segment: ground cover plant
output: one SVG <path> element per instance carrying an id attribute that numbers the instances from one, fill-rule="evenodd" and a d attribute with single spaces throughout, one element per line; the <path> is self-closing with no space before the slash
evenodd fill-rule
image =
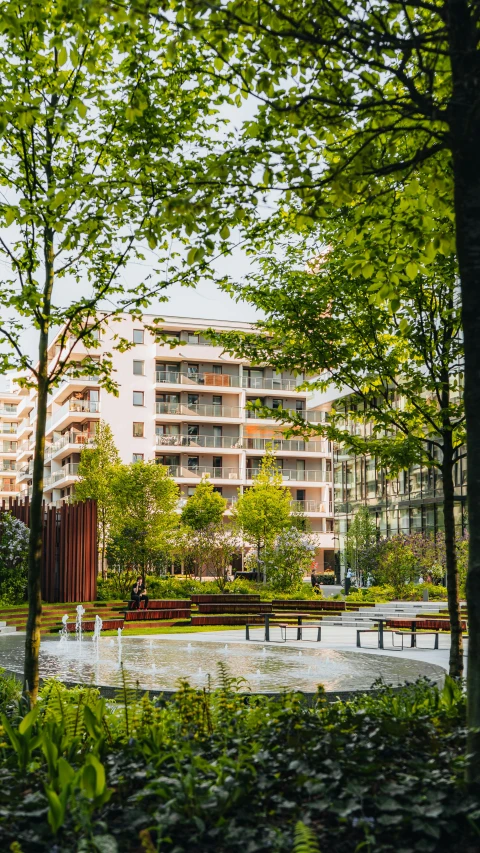
<path id="1" fill-rule="evenodd" d="M 422 680 L 397 692 L 383 686 L 376 695 L 362 695 L 349 702 L 327 703 L 321 689 L 311 705 L 299 693 L 272 698 L 239 693 L 240 684 L 220 667 L 215 684 L 200 692 L 182 682 L 173 701 L 152 700 L 135 692 L 125 675 L 116 701 L 105 701 L 93 687 L 68 690 L 57 682 L 47 682 L 33 712 L 21 704 L 10 680 L 1 677 L 2 725 L 0 740 L 0 846 L 2 850 L 23 851 L 142 851 L 240 853 L 262 851 L 291 853 L 301 837 L 318 843 L 319 849 L 342 853 L 356 850 L 436 853 L 448 849 L 477 850 L 480 819 L 479 802 L 467 793 L 463 782 L 465 734 L 465 701 L 460 687 L 448 679 L 442 691 Z"/>
<path id="2" fill-rule="evenodd" d="M 187 598 L 194 594 L 205 594 L 212 595 L 221 593 L 226 594 L 259 594 L 262 600 L 268 601 L 277 598 L 312 599 L 321 598 L 321 592 L 312 590 L 311 584 L 304 583 L 292 592 L 282 592 L 281 594 L 269 584 L 258 583 L 242 580 L 227 584 L 222 591 L 216 581 L 198 581 L 192 578 L 167 575 L 163 576 L 147 575 L 146 580 L 146 585 L 151 599 L 166 599 Z M 106 581 L 99 578 L 97 586 L 97 601 L 103 601 L 118 600 L 117 582 L 114 576 L 110 576 Z M 126 597 L 130 596 L 128 591 Z"/>

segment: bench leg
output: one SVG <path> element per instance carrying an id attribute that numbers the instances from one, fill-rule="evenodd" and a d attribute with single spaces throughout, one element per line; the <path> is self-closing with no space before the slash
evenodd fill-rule
<path id="1" fill-rule="evenodd" d="M 246 624 L 246 633 L 245 638 L 246 640 L 250 640 L 249 625 L 250 624 Z"/>
<path id="2" fill-rule="evenodd" d="M 438 650 L 439 646 L 439 634 L 438 631 L 435 635 L 434 648 L 436 650 Z"/>
<path id="3" fill-rule="evenodd" d="M 321 627 L 319 627 L 317 633 L 317 642 L 320 642 L 321 640 Z"/>
<path id="4" fill-rule="evenodd" d="M 361 648 L 360 634 L 360 630 L 357 630 L 357 641 L 356 643 L 357 647 Z"/>

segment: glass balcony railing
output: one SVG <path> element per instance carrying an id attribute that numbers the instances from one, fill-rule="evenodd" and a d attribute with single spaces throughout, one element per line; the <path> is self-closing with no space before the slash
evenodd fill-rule
<path id="1" fill-rule="evenodd" d="M 240 419 L 241 413 L 239 407 L 224 406 L 220 404 L 186 404 L 166 402 L 156 402 L 156 415 L 180 415 L 190 417 L 202 417 L 221 418 Z"/>
<path id="2" fill-rule="evenodd" d="M 46 432 L 49 432 L 52 428 L 53 424 L 57 423 L 70 413 L 81 413 L 98 414 L 100 411 L 100 402 L 80 399 L 70 399 L 53 414 L 46 423 Z"/>
<path id="3" fill-rule="evenodd" d="M 241 449 L 241 437 L 227 436 L 199 435 L 198 436 L 180 435 L 156 435 L 156 446 L 173 446 L 219 448 L 236 448 Z"/>
<path id="4" fill-rule="evenodd" d="M 331 478 L 331 473 L 321 470 L 309 470 L 301 471 L 294 469 L 279 469 L 283 480 L 285 481 L 320 482 L 328 482 Z M 247 479 L 251 479 L 258 475 L 260 468 L 249 468 L 247 471 Z"/>
<path id="5" fill-rule="evenodd" d="M 0 492 L 5 493 L 13 493 L 17 492 L 17 488 L 16 484 L 6 483 L 0 481 Z"/>
<path id="6" fill-rule="evenodd" d="M 240 377 L 228 374 L 219 374 L 212 372 L 195 373 L 193 372 L 157 370 L 155 376 L 157 384 L 174 384 L 225 387 L 240 387 Z"/>
<path id="7" fill-rule="evenodd" d="M 327 453 L 331 452 L 330 442 L 324 441 L 306 441 L 295 439 L 258 438 L 252 437 L 244 437 L 242 440 L 242 448 L 254 450 L 266 450 L 267 446 L 271 445 L 274 451 L 310 452 L 323 453 Z"/>
<path id="8" fill-rule="evenodd" d="M 77 446 L 80 451 L 83 447 L 92 445 L 95 440 L 95 435 L 92 433 L 82 433 L 74 431 L 69 431 L 62 436 L 61 438 L 45 447 L 45 459 L 50 459 L 64 447 L 70 444 Z"/>
<path id="9" fill-rule="evenodd" d="M 261 377 L 247 376 L 244 375 L 242 379 L 242 387 L 248 389 L 259 389 L 277 391 L 295 391 L 302 381 L 303 380 L 287 379 L 281 379 Z"/>
<path id="10" fill-rule="evenodd" d="M 196 467 L 180 466 L 167 466 L 169 475 L 175 478 L 181 478 L 200 479 L 205 476 L 215 479 L 239 480 L 240 476 L 238 469 L 227 467 L 222 467 L 200 466 Z"/>
<path id="11" fill-rule="evenodd" d="M 0 406 L 0 417 L 16 417 L 17 413 L 17 406 L 11 406 L 13 407 L 5 406 Z"/>
<path id="12" fill-rule="evenodd" d="M 318 411 L 303 409 L 300 410 L 288 408 L 281 408 L 283 409 L 274 410 L 274 412 L 266 417 L 262 417 L 258 411 L 250 409 L 245 409 L 245 415 L 247 419 L 267 420 L 271 419 L 275 419 L 275 411 L 282 415 L 287 416 L 292 415 L 300 417 L 308 422 L 317 423 L 324 423 L 326 419 L 324 411 Z"/>
<path id="13" fill-rule="evenodd" d="M 326 512 L 326 503 L 310 500 L 291 500 L 290 505 L 292 512 L 309 513 L 313 513 Z"/>
<path id="14" fill-rule="evenodd" d="M 67 478 L 78 474 L 78 467 L 79 463 L 68 463 L 59 470 L 53 472 L 51 475 L 44 478 L 44 490 L 54 487 L 61 481 Z"/>

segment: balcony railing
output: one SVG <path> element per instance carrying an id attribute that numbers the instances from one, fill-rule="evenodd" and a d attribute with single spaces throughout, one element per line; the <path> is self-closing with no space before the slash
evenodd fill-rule
<path id="1" fill-rule="evenodd" d="M 16 435 L 18 431 L 16 423 L 14 427 L 14 428 L 9 427 L 8 430 L 6 427 L 5 429 L 3 425 L 0 426 L 0 436 L 3 436 Z"/>
<path id="2" fill-rule="evenodd" d="M 155 375 L 157 384 L 202 385 L 221 387 L 240 387 L 240 377 L 228 374 L 218 374 L 213 372 L 195 373 L 190 373 L 182 371 L 167 371 L 157 370 Z"/>
<path id="3" fill-rule="evenodd" d="M 305 421 L 315 423 L 321 423 L 325 422 L 325 413 L 322 411 L 316 411 L 303 409 L 299 410 L 287 408 L 275 410 L 273 411 L 286 416 L 290 415 L 299 416 Z M 275 419 L 275 415 L 273 413 L 265 418 L 261 416 L 260 412 L 250 409 L 246 409 L 245 414 L 247 419 L 253 419 L 264 420 Z"/>
<path id="4" fill-rule="evenodd" d="M 290 379 L 292 380 L 260 377 L 255 377 L 243 376 L 242 383 L 242 387 L 249 389 L 260 389 L 278 391 L 295 391 L 300 383 L 301 384 L 300 380 Z"/>
<path id="5" fill-rule="evenodd" d="M 179 403 L 156 402 L 156 415 L 185 415 L 189 417 L 203 417 L 239 419 L 241 416 L 239 407 L 233 407 L 214 404 L 195 404 L 187 405 Z"/>
<path id="6" fill-rule="evenodd" d="M 47 422 L 46 427 L 46 432 L 50 431 L 53 424 L 58 422 L 63 418 L 70 413 L 83 413 L 98 414 L 100 411 L 100 402 L 87 400 L 70 399 L 53 414 Z"/>
<path id="7" fill-rule="evenodd" d="M 205 447 L 210 448 L 236 448 L 241 449 L 241 438 L 232 436 L 223 436 L 201 435 L 196 436 L 180 435 L 156 435 L 156 446 L 163 446 Z"/>
<path id="8" fill-rule="evenodd" d="M 17 488 L 16 484 L 4 483 L 3 484 L 0 480 L 0 492 L 5 493 L 13 493 L 17 492 Z"/>
<path id="9" fill-rule="evenodd" d="M 283 480 L 287 481 L 287 480 L 307 482 L 327 482 L 331 477 L 331 473 L 320 470 L 307 470 L 301 471 L 293 469 L 278 469 L 281 475 Z M 249 468 L 247 471 L 247 480 L 257 476 L 261 468 Z"/>
<path id="10" fill-rule="evenodd" d="M 79 463 L 68 463 L 59 470 L 53 472 L 51 475 L 44 478 L 44 490 L 54 487 L 59 482 L 69 477 L 78 475 L 78 467 Z"/>
<path id="11" fill-rule="evenodd" d="M 326 507 L 325 503 L 311 500 L 307 500 L 303 501 L 299 500 L 291 500 L 290 505 L 292 512 L 313 513 L 322 512 L 326 512 Z"/>
<path id="12" fill-rule="evenodd" d="M 92 445 L 95 439 L 95 435 L 91 433 L 81 433 L 73 431 L 64 434 L 60 439 L 50 444 L 45 447 L 45 459 L 50 459 L 65 446 L 71 444 L 79 446 L 79 450 L 86 446 Z"/>
<path id="13" fill-rule="evenodd" d="M 193 468 L 182 466 L 168 466 L 169 475 L 175 478 L 196 478 L 200 479 L 204 476 L 208 476 L 214 479 L 223 479 L 238 480 L 240 476 L 238 469 L 227 467 L 216 467 L 200 466 Z"/>
<path id="14" fill-rule="evenodd" d="M 305 441 L 294 439 L 283 439 L 269 438 L 271 439 L 243 437 L 242 445 L 245 449 L 260 450 L 264 451 L 267 447 L 267 445 L 271 445 L 274 451 L 312 452 L 323 453 L 331 452 L 327 441 Z"/>
<path id="15" fill-rule="evenodd" d="M 0 416 L 7 417 L 16 417 L 17 413 L 17 406 L 12 406 L 14 407 L 0 407 Z"/>

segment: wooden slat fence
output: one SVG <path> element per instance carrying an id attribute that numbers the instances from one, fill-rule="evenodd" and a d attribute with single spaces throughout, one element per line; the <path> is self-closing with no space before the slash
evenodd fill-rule
<path id="1" fill-rule="evenodd" d="M 42 565 L 42 599 L 47 602 L 83 602 L 95 600 L 98 568 L 97 527 L 97 504 L 93 499 L 73 504 L 63 504 L 60 508 L 44 506 L 43 558 Z M 29 526 L 30 514 L 30 503 L 27 497 L 23 502 L 16 497 L 7 507 L 3 499 L 0 511 L 8 511 L 14 516 Z"/>

